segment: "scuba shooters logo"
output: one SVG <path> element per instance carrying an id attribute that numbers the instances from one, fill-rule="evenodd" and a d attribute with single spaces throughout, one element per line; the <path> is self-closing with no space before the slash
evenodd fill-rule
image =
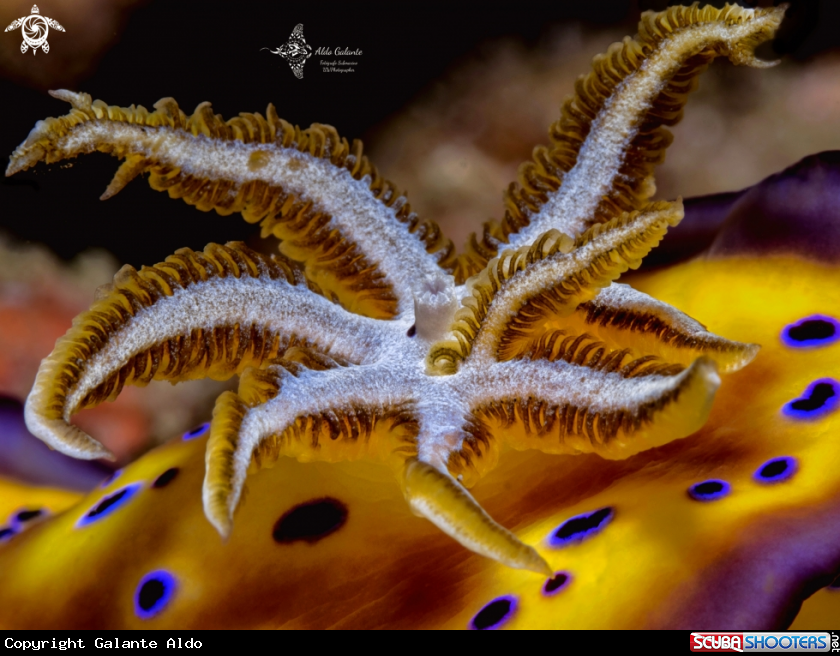
<path id="1" fill-rule="evenodd" d="M 837 636 L 826 632 L 691 632 L 690 637 L 690 651 L 695 652 L 771 652 L 796 653 L 840 651 L 837 647 Z"/>
<path id="2" fill-rule="evenodd" d="M 66 30 L 55 20 L 41 15 L 37 5 L 33 5 L 30 15 L 17 19 L 4 29 L 7 32 L 21 28 L 23 39 L 21 46 L 21 52 L 25 54 L 30 47 L 34 56 L 38 48 L 41 48 L 45 54 L 49 52 L 50 45 L 47 41 L 47 36 L 50 28 L 63 32 Z"/>

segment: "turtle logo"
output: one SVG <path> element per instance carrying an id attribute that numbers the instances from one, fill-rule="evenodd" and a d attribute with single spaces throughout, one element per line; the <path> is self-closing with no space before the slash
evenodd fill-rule
<path id="1" fill-rule="evenodd" d="M 298 24 L 294 29 L 288 41 L 276 50 L 272 50 L 269 48 L 262 48 L 262 50 L 268 49 L 273 54 L 277 54 L 286 59 L 289 63 L 295 76 L 299 79 L 303 79 L 303 67 L 306 61 L 312 54 L 312 48 L 306 42 L 303 36 L 303 24 Z"/>
<path id="2" fill-rule="evenodd" d="M 46 39 L 50 28 L 51 27 L 63 33 L 65 30 L 58 22 L 53 19 L 41 16 L 37 5 L 33 5 L 30 15 L 15 20 L 4 30 L 7 32 L 22 28 L 23 41 L 21 45 L 21 52 L 24 53 L 31 47 L 34 56 L 39 46 L 45 54 L 49 52 L 49 45 Z"/>

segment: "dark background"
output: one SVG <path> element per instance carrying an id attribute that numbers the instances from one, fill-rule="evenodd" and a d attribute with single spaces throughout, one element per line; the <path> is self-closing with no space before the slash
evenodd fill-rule
<path id="1" fill-rule="evenodd" d="M 332 124 L 347 138 L 361 137 L 407 103 L 461 58 L 475 56 L 501 38 L 510 36 L 533 48 L 559 23 L 579 20 L 590 26 L 621 25 L 632 35 L 641 9 L 662 9 L 671 3 L 652 0 L 598 0 L 553 2 L 529 11 L 526 3 L 460 6 L 434 2 L 398 4 L 248 2 L 192 3 L 155 0 L 134 7 L 122 13 L 122 24 L 90 73 L 72 79 L 51 81 L 50 88 L 69 87 L 116 105 L 143 104 L 148 108 L 161 97 L 173 96 L 188 115 L 199 102 L 210 99 L 216 112 L 228 118 L 242 111 L 262 111 L 273 101 L 281 118 L 304 126 L 317 121 Z M 256 230 L 237 217 L 203 213 L 151 190 L 138 179 L 106 203 L 97 200 L 119 165 L 115 159 L 98 153 L 75 160 L 72 164 L 43 165 L 3 180 L 0 186 L 0 229 L 18 240 L 43 242 L 65 259 L 93 246 L 107 248 L 121 261 L 136 265 L 156 263 L 180 247 L 202 248 L 209 241 L 245 240 Z M 804 0 L 793 3 L 774 50 L 795 60 L 802 60 L 840 44 L 840 1 Z M 0 68 L 0 152 L 10 154 L 38 119 L 65 114 L 69 106 L 48 96 L 45 89 Z M 356 73 L 323 74 L 314 54 L 306 64 L 302 81 L 295 78 L 285 60 L 260 48 L 279 48 L 297 23 L 303 23 L 306 42 L 312 46 L 346 47 L 363 50 Z M 50 32 L 51 53 L 36 56 L 58 58 L 73 49 L 78 27 L 64 33 Z M 62 22 L 44 3 L 40 12 Z M 20 41 L 19 32 L 0 37 Z"/>

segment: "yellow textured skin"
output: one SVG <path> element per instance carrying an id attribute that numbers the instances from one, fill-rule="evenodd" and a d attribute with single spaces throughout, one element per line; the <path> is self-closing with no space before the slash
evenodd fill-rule
<path id="1" fill-rule="evenodd" d="M 83 495 L 72 491 L 48 487 L 37 487 L 2 478 L 0 478 L 0 521 L 5 521 L 7 517 L 19 510 L 33 508 L 42 508 L 54 513 L 61 512 L 77 503 Z"/>
<path id="2" fill-rule="evenodd" d="M 735 558 L 758 557 L 768 545 L 754 538 L 769 526 L 809 520 L 836 506 L 840 497 L 839 410 L 814 420 L 796 421 L 780 415 L 781 406 L 800 395 L 812 380 L 836 375 L 840 343 L 814 349 L 792 349 L 782 345 L 778 334 L 788 323 L 840 307 L 840 266 L 820 266 L 793 257 L 692 262 L 633 278 L 635 286 L 693 315 L 727 338 L 763 344 L 752 366 L 724 378 L 708 423 L 695 435 L 621 461 L 606 461 L 596 456 L 550 456 L 535 451 L 507 453 L 473 492 L 479 503 L 527 544 L 534 544 L 553 569 L 571 573 L 570 584 L 551 598 L 541 594 L 543 580 L 457 548 L 429 522 L 413 517 L 389 468 L 364 462 L 302 464 L 288 457 L 248 478 L 249 495 L 236 515 L 237 529 L 225 543 L 203 517 L 200 493 L 206 437 L 185 442 L 178 438 L 131 465 L 104 490 L 96 490 L 67 512 L 40 524 L 0 546 L 2 628 L 157 628 L 228 627 L 465 628 L 484 604 L 501 595 L 517 595 L 518 609 L 505 628 L 632 628 L 674 626 L 674 615 L 693 594 L 704 593 L 710 572 Z M 271 535 L 275 521 L 295 505 L 328 496 L 348 507 L 345 526 L 316 542 L 275 543 Z M 142 575 L 163 568 L 178 578 L 178 588 L 169 606 L 153 619 L 141 620 L 134 613 L 132 600 Z M 547 546 L 546 537 L 569 517 L 608 506 L 615 508 L 615 518 L 598 534 L 564 549 Z M 143 481 L 143 490 L 114 513 L 80 529 L 74 523 L 103 497 L 129 483 Z M 794 628 L 814 628 L 828 620 L 840 594 L 820 590 L 806 605 Z M 751 476 L 768 458 L 795 456 L 799 470 L 790 480 L 771 485 L 757 483 Z M 716 502 L 699 503 L 686 496 L 689 485 L 716 477 L 730 482 L 732 493 Z M 163 489 L 149 487 L 169 467 L 180 467 L 180 474 Z M 769 575 L 761 583 L 772 594 L 775 582 Z"/>

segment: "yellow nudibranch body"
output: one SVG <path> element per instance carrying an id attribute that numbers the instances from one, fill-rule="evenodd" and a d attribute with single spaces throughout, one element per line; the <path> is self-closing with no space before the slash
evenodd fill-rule
<path id="1" fill-rule="evenodd" d="M 0 590 L 0 607 L 15 609 L 0 624 L 24 626 L 33 621 L 24 600 L 28 590 L 45 585 L 50 570 L 29 566 L 34 558 L 68 570 L 83 547 L 100 571 L 119 571 L 95 605 L 41 614 L 38 624 L 86 626 L 681 626 L 699 604 L 703 575 L 724 576 L 715 555 L 745 548 L 733 529 L 755 521 L 779 498 L 768 487 L 809 466 L 820 481 L 822 441 L 800 439 L 798 462 L 784 448 L 802 430 L 797 411 L 831 424 L 832 383 L 810 381 L 779 352 L 778 331 L 815 313 L 816 297 L 778 307 L 766 300 L 784 292 L 787 276 L 770 285 L 762 258 L 688 263 L 628 286 L 615 281 L 644 258 L 684 216 L 682 201 L 652 201 L 653 177 L 698 74 L 717 56 L 760 68 L 752 50 L 777 30 L 785 9 L 700 8 L 696 5 L 644 14 L 639 33 L 598 57 L 551 129 L 552 147 L 537 149 L 506 194 L 506 213 L 458 256 L 434 223 L 418 219 L 402 194 L 330 126 L 293 127 L 269 110 L 224 121 L 204 102 L 188 117 L 168 98 L 147 109 L 111 107 L 80 92 L 51 92 L 72 105 L 69 115 L 40 121 L 12 156 L 6 175 L 98 149 L 124 160 L 103 199 L 146 171 L 152 186 L 207 211 L 238 212 L 281 240 L 279 254 L 269 258 L 238 243 L 180 250 L 153 267 L 123 267 L 43 362 L 24 410 L 28 430 L 53 448 L 80 459 L 109 457 L 104 446 L 69 422 L 75 412 L 116 397 L 126 384 L 239 376 L 239 388 L 219 396 L 209 426 L 150 453 L 61 515 L 12 534 L 0 553 L 6 571 L 22 572 Z M 628 606 L 587 617 L 579 596 L 601 583 Z M 746 388 L 762 365 L 787 383 L 771 394 L 751 398 Z M 830 484 L 825 481 L 786 495 L 789 508 L 821 501 Z M 809 267 L 786 254 L 801 279 L 837 278 L 836 266 Z M 643 610 L 627 596 L 642 585 L 662 604 Z M 89 596 L 96 580 L 70 581 L 67 594 Z M 715 293 L 744 297 L 722 316 Z M 652 547 L 638 552 L 620 546 L 627 540 Z M 765 435 L 756 441 L 750 422 L 759 422 Z M 721 334 L 714 334 L 688 314 L 700 316 Z M 53 553 L 60 540 L 79 545 Z M 731 512 L 709 521 L 728 502 Z M 661 529 L 662 543 L 645 534 Z"/>
<path id="2" fill-rule="evenodd" d="M 536 450 L 506 452 L 472 492 L 483 508 L 526 543 L 535 545 L 558 576 L 540 578 L 527 571 L 510 569 L 456 546 L 432 525 L 412 515 L 389 467 L 364 461 L 329 463 L 282 458 L 249 478 L 249 490 L 229 539 L 223 543 L 203 516 L 200 498 L 208 427 L 178 437 L 124 468 L 115 479 L 83 496 L 2 486 L 0 514 L 43 505 L 56 514 L 0 545 L 4 584 L 0 589 L 0 626 L 7 628 L 191 628 L 468 628 L 485 606 L 514 600 L 514 611 L 498 620 L 505 628 L 778 628 L 791 618 L 773 607 L 783 600 L 797 607 L 802 593 L 797 553 L 809 564 L 826 547 L 812 534 L 837 524 L 840 451 L 833 437 L 840 428 L 840 411 L 802 422 L 784 417 L 780 410 L 820 378 L 837 375 L 840 342 L 813 349 L 792 349 L 779 338 L 785 327 L 840 306 L 840 262 L 830 267 L 794 257 L 740 258 L 685 263 L 633 280 L 639 288 L 706 319 L 718 333 L 764 345 L 749 367 L 724 377 L 708 422 L 695 435 L 623 460 L 605 460 L 596 455 L 547 456 Z M 139 597 L 149 574 L 170 572 L 175 589 L 157 614 L 139 616 Z M 605 509 L 614 514 L 600 529 L 563 543 L 555 538 L 569 522 Z M 796 458 L 796 474 L 779 482 L 764 482 L 755 474 L 780 457 Z M 824 620 L 840 593 L 829 588 L 804 603 L 802 622 L 811 613 Z M 700 502 L 688 494 L 711 480 L 728 484 L 727 495 Z M 92 523 L 83 519 L 125 490 L 135 490 L 130 498 Z M 796 629 L 820 629 L 825 623 L 799 624 Z M 723 288 L 729 303 L 719 302 Z"/>

